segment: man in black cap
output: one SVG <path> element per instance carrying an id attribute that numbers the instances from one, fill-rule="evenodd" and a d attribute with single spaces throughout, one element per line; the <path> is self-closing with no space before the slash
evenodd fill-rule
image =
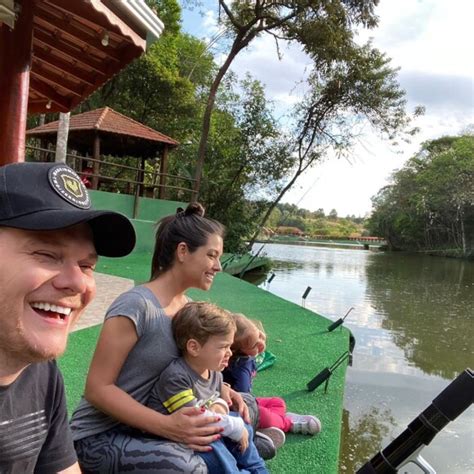
<path id="1" fill-rule="evenodd" d="M 76 173 L 65 164 L 33 163 L 18 163 L 0 167 L 0 473 L 80 473 L 69 430 L 62 378 L 54 360 L 65 350 L 69 331 L 95 294 L 94 269 L 98 255 L 117 257 L 126 255 L 132 251 L 135 243 L 135 233 L 131 222 L 123 215 L 113 212 L 92 210 L 88 192 Z"/>

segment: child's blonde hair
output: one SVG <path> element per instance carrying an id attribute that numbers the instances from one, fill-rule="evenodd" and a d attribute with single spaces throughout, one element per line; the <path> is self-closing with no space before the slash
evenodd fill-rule
<path id="1" fill-rule="evenodd" d="M 205 302 L 190 302 L 178 311 L 172 320 L 172 330 L 177 346 L 181 351 L 185 352 L 188 339 L 195 339 L 202 345 L 206 343 L 209 337 L 219 335 L 226 335 L 236 330 L 236 324 L 231 313 L 213 304 Z"/>
<path id="2" fill-rule="evenodd" d="M 240 313 L 232 313 L 232 317 L 235 322 L 236 330 L 233 344 L 231 348 L 232 352 L 236 355 L 240 353 L 243 347 L 245 347 L 247 338 L 249 337 L 249 333 L 252 329 L 256 329 L 260 331 L 265 334 L 263 326 L 261 322 L 257 320 L 251 320 L 244 315 Z"/>

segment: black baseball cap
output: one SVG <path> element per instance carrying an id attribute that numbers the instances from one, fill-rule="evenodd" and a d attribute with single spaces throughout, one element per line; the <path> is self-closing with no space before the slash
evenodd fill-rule
<path id="1" fill-rule="evenodd" d="M 58 230 L 82 223 L 88 223 L 92 230 L 96 250 L 99 255 L 111 257 L 120 257 L 129 254 L 134 248 L 136 239 L 134 227 L 127 217 L 117 212 L 91 209 L 91 200 L 86 188 L 74 170 L 62 163 L 13 163 L 0 167 L 0 226 L 29 230 Z"/>

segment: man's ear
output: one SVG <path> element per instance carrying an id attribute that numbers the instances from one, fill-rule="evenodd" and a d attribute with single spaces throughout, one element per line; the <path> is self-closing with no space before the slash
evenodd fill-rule
<path id="1" fill-rule="evenodd" d="M 185 242 L 181 242 L 177 245 L 176 252 L 176 257 L 178 261 L 178 262 L 183 263 L 184 261 L 184 259 L 188 252 L 188 247 L 186 243 Z"/>
<path id="2" fill-rule="evenodd" d="M 198 356 L 200 351 L 201 347 L 200 343 L 197 340 L 193 339 L 189 339 L 186 344 L 186 352 L 190 355 L 194 357 Z"/>

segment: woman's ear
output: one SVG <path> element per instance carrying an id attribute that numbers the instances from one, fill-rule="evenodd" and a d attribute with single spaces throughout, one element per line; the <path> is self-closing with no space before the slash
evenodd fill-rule
<path id="1" fill-rule="evenodd" d="M 197 340 L 193 339 L 189 339 L 186 343 L 186 351 L 190 356 L 195 357 L 199 355 L 200 350 L 201 346 L 199 342 Z"/>
<path id="2" fill-rule="evenodd" d="M 184 259 L 188 252 L 188 248 L 186 243 L 185 242 L 181 242 L 177 245 L 176 252 L 176 257 L 178 261 L 178 262 L 183 263 L 184 261 Z"/>

